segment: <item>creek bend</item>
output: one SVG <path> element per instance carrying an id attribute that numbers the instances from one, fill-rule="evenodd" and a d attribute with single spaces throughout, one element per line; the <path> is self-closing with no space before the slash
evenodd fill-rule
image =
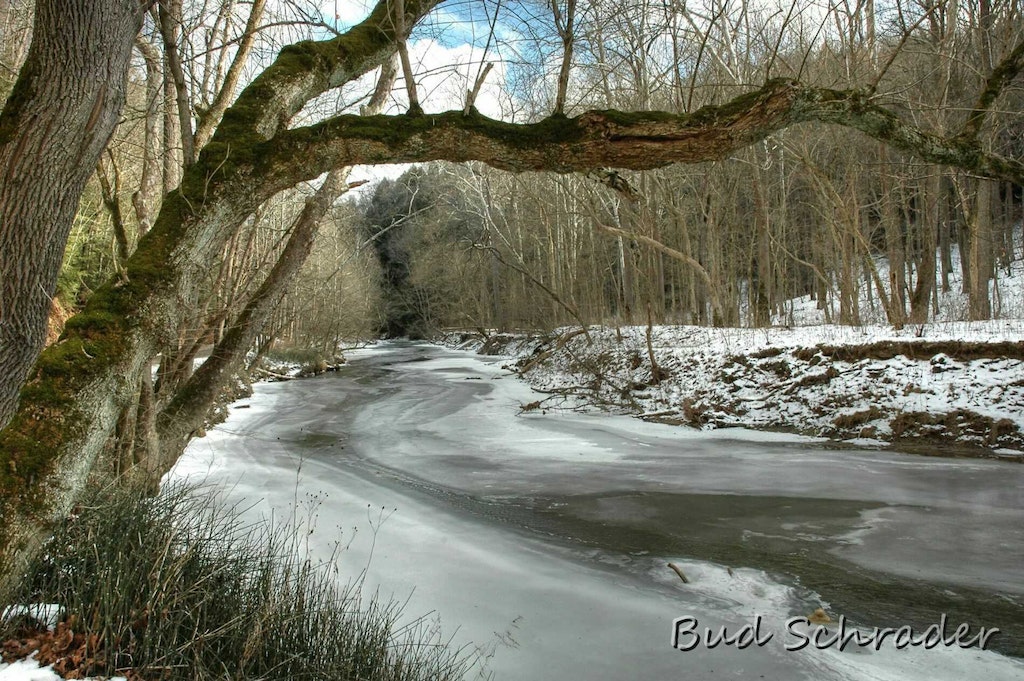
<path id="1" fill-rule="evenodd" d="M 312 553 L 326 555 L 340 545 L 343 580 L 365 574 L 364 589 L 403 600 L 408 616 L 436 613 L 457 644 L 472 642 L 485 650 L 497 679 L 754 678 L 901 679 L 1024 678 L 1024 466 L 999 461 L 937 458 L 867 450 L 836 450 L 809 439 L 739 430 L 702 432 L 602 414 L 517 412 L 538 396 L 501 367 L 501 360 L 422 344 L 397 342 L 355 352 L 341 371 L 312 379 L 257 385 L 254 397 L 241 402 L 226 422 L 194 441 L 172 474 L 224 486 L 228 500 L 246 500 L 254 512 L 316 525 L 307 540 Z M 786 620 L 824 606 L 861 628 L 911 626 L 918 633 L 946 614 L 950 623 L 1000 629 L 986 652 L 968 649 L 784 649 Z M 776 639 L 763 646 L 700 648 L 682 653 L 669 645 L 673 619 L 694 616 L 703 628 L 738 630 L 759 615 Z M 688 585 L 666 567 L 671 560 L 687 574 Z"/>

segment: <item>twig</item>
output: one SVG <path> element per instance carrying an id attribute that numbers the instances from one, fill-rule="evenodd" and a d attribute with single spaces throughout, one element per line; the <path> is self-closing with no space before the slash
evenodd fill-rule
<path id="1" fill-rule="evenodd" d="M 673 562 L 668 563 L 668 567 L 672 569 L 680 578 L 684 583 L 689 584 L 689 580 L 688 579 L 680 567 Z"/>

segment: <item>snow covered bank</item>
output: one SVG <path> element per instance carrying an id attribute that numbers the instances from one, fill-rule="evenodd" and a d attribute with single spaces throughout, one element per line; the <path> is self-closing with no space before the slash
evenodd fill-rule
<path id="1" fill-rule="evenodd" d="M 928 452 L 941 444 L 983 449 L 997 456 L 1020 459 L 1024 438 L 1024 322 L 1001 320 L 975 323 L 943 323 L 895 331 L 889 327 L 819 327 L 750 329 L 661 326 L 648 331 L 646 327 L 590 328 L 589 339 L 577 329 L 565 328 L 547 337 L 447 335 L 444 344 L 515 358 L 512 367 L 534 388 L 552 395 L 531 408 L 598 406 L 659 421 L 708 428 L 738 426 L 800 433 L 866 444 L 894 443 Z"/>

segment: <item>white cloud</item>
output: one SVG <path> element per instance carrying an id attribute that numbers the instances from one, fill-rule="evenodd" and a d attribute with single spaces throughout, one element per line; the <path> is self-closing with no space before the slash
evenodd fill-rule
<path id="1" fill-rule="evenodd" d="M 433 39 L 422 39 L 411 42 L 409 47 L 420 104 L 426 112 L 437 112 L 463 109 L 467 94 L 478 74 L 488 61 L 495 63 L 475 102 L 476 108 L 489 117 L 500 118 L 502 113 L 500 104 L 502 88 L 505 79 L 506 65 L 493 50 L 485 56 L 483 49 L 469 44 L 447 46 Z M 405 110 L 409 104 L 401 74 L 394 90 L 394 102 L 387 113 L 399 113 Z"/>
<path id="2" fill-rule="evenodd" d="M 329 21 L 334 20 L 337 30 L 343 30 L 364 20 L 369 14 L 375 3 L 370 0 L 321 0 L 319 6 L 324 16 Z"/>
<path id="3" fill-rule="evenodd" d="M 440 10 L 427 21 L 433 36 L 410 40 L 409 49 L 421 106 L 429 113 L 463 109 L 466 96 L 481 69 L 490 61 L 494 64 L 475 102 L 476 108 L 483 114 L 493 118 L 503 118 L 503 87 L 506 81 L 507 64 L 493 44 L 486 54 L 481 46 L 473 46 L 475 26 L 473 22 L 455 13 Z M 331 0 L 318 0 L 318 5 L 327 20 L 336 18 L 338 29 L 342 30 L 365 19 L 375 4 L 374 0 Z M 368 184 L 355 192 L 369 191 L 375 183 L 384 178 L 395 179 L 410 168 L 413 164 L 354 166 L 349 181 L 367 180 Z M 409 108 L 405 84 L 400 71 L 384 113 L 394 115 L 403 113 Z M 346 91 L 363 95 L 371 90 L 376 74 L 372 72 L 350 86 Z M 321 110 L 320 115 L 312 115 L 313 120 L 327 113 Z"/>

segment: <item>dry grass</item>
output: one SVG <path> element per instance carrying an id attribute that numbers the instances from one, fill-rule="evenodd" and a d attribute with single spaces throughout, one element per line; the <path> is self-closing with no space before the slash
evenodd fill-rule
<path id="1" fill-rule="evenodd" d="M 46 659 L 72 674 L 125 674 L 138 679 L 301 679 L 391 681 L 462 679 L 474 663 L 464 651 L 451 651 L 432 628 L 422 625 L 395 630 L 399 610 L 394 605 L 360 601 L 358 589 L 339 589 L 333 560 L 321 565 L 310 561 L 297 548 L 294 529 L 245 524 L 237 510 L 218 506 L 212 494 L 176 486 L 155 498 L 124 490 L 107 491 L 87 501 L 57 532 L 27 577 L 20 602 L 61 603 L 66 613 L 56 632 L 45 634 L 19 623 L 6 624 L 7 653 L 27 654 L 33 643 Z"/>

